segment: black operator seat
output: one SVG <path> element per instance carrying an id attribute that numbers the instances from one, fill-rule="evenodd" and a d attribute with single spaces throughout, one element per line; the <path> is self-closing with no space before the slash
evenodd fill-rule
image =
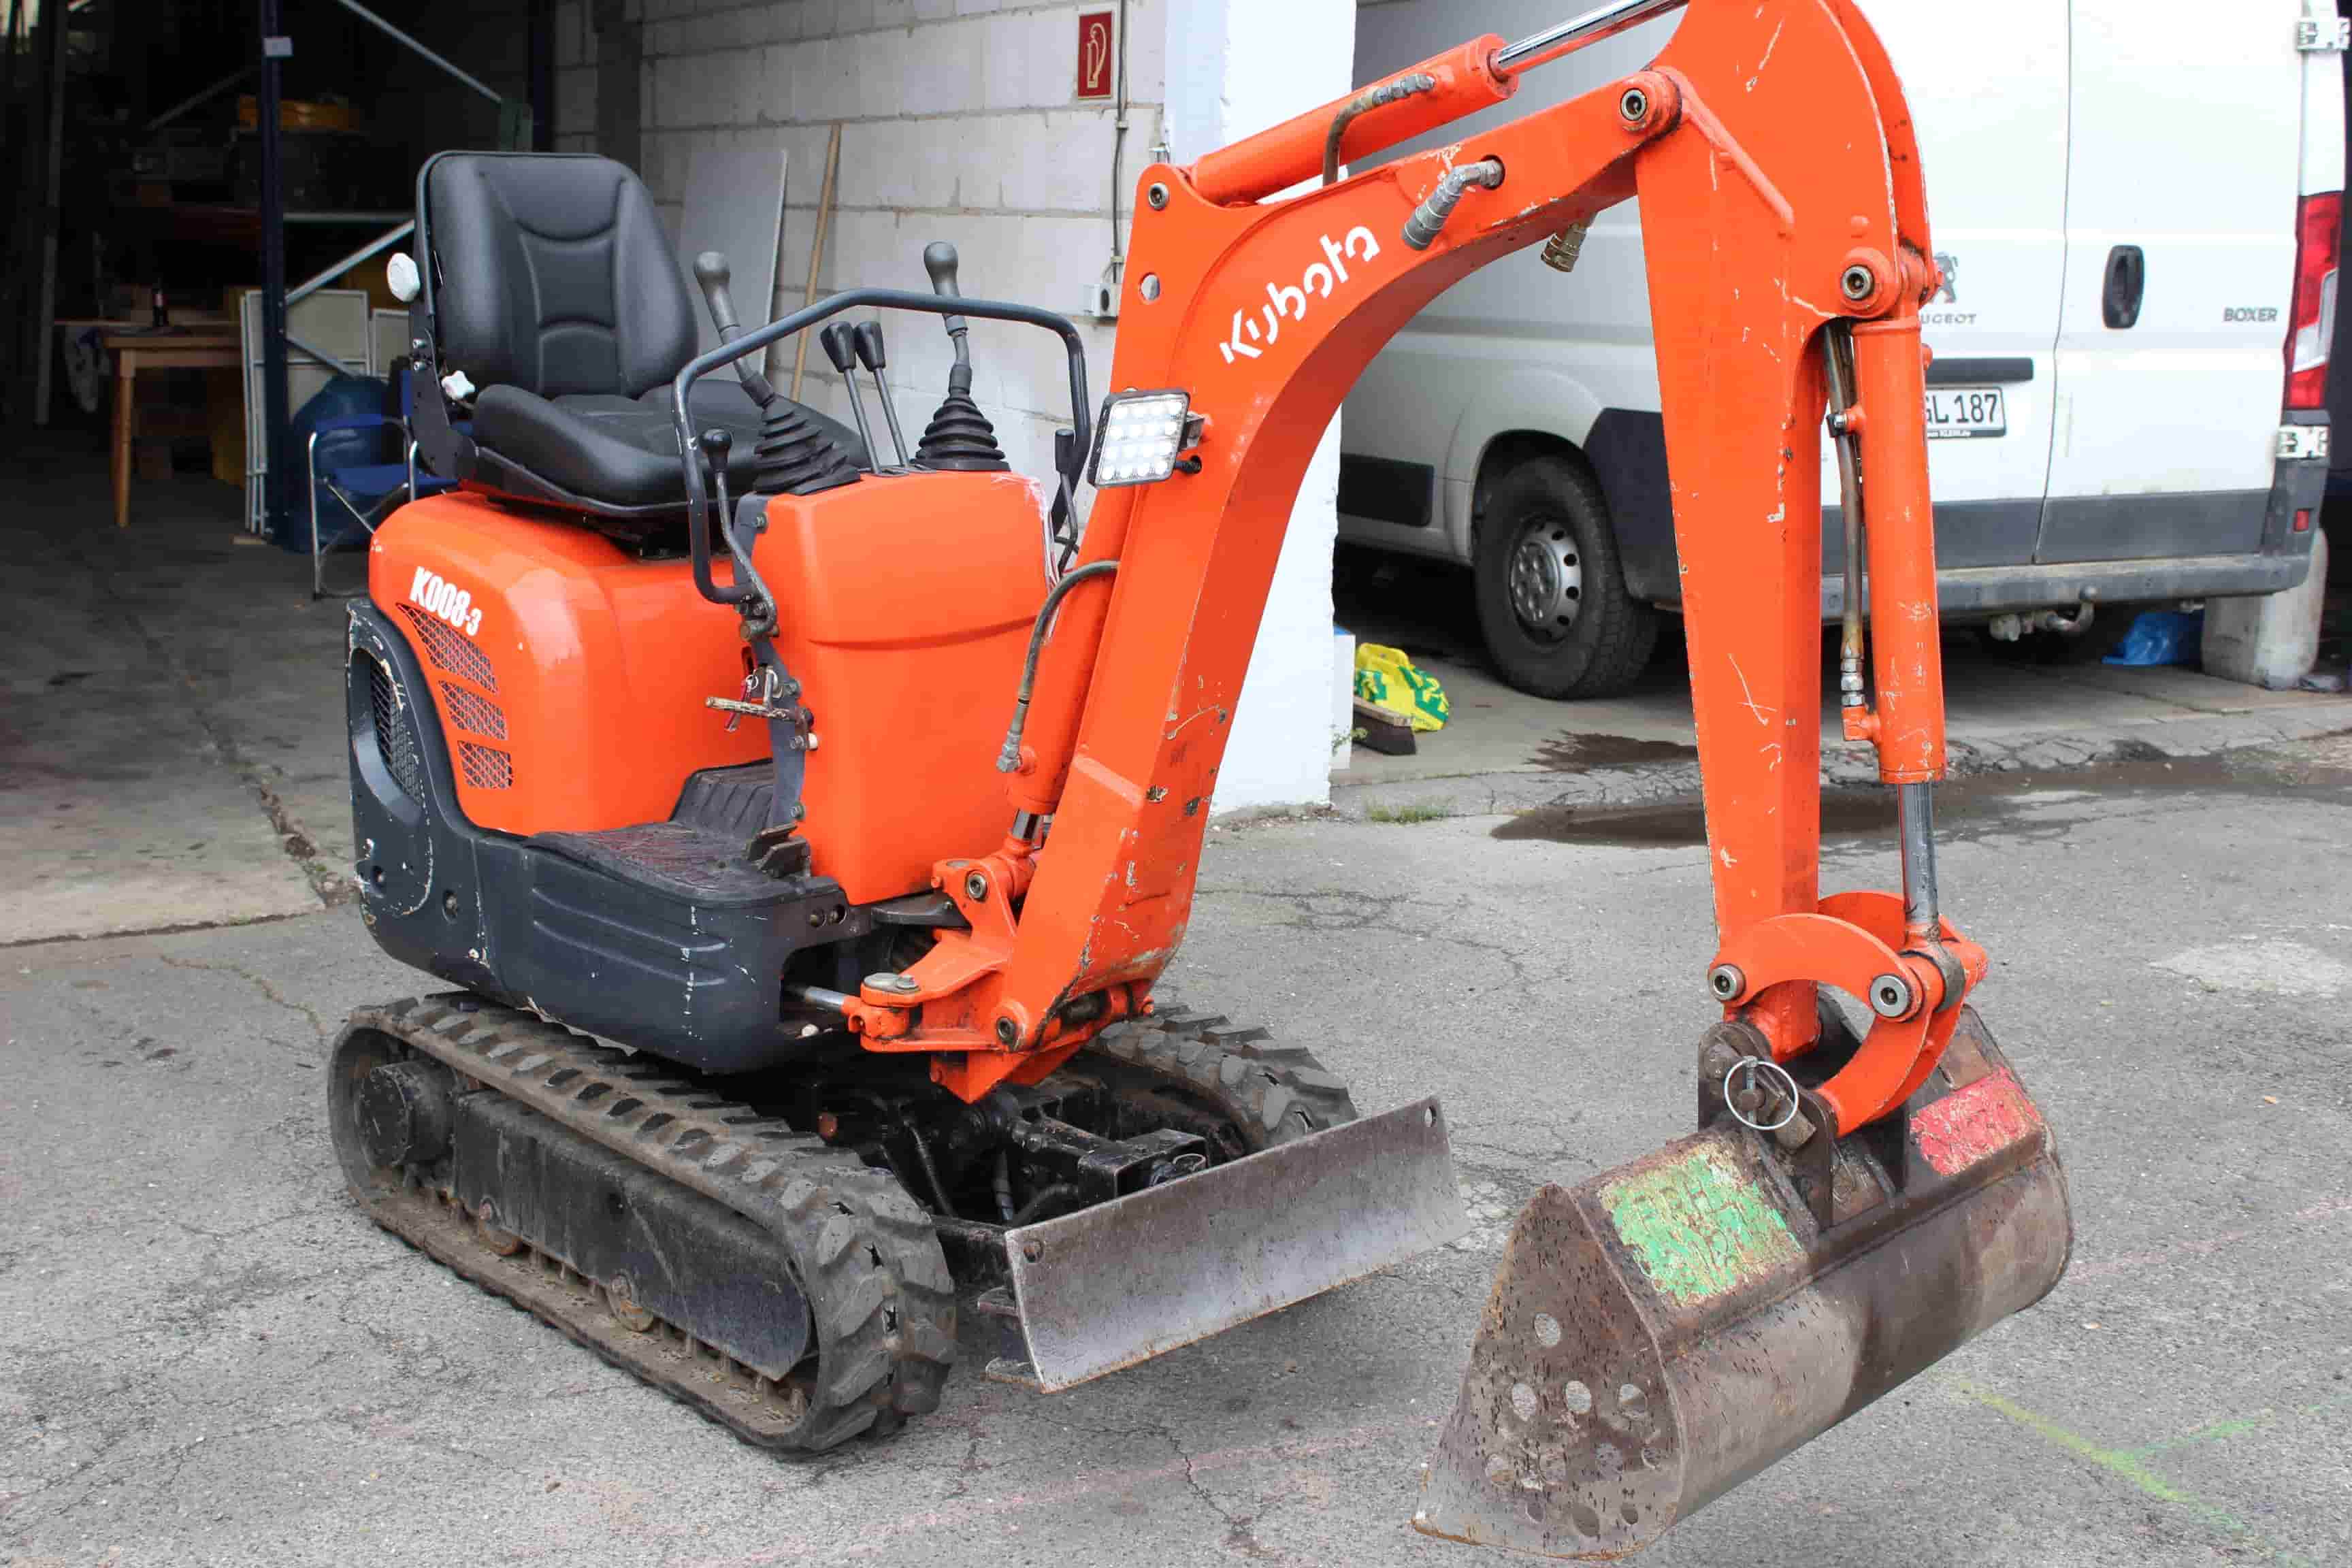
<path id="1" fill-rule="evenodd" d="M 439 375 L 461 371 L 477 388 L 470 437 L 454 436 L 456 477 L 503 495 L 578 509 L 617 522 L 655 522 L 682 511 L 687 501 L 671 411 L 671 382 L 698 349 L 693 300 L 648 193 L 633 171 L 609 159 L 577 154 L 446 153 L 428 163 L 420 184 L 419 237 L 431 255 L 430 321 Z M 744 495 L 752 486 L 761 413 L 729 367 L 698 380 L 690 395 L 694 431 L 722 426 L 733 436 L 728 475 L 730 493 Z M 822 414 L 793 405 L 861 465 L 866 456 L 855 433 Z"/>

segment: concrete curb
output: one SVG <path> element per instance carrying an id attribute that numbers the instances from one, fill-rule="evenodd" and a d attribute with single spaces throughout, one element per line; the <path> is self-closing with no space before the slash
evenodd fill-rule
<path id="1" fill-rule="evenodd" d="M 2116 761 L 2153 756 L 2193 757 L 2352 731 L 2352 698 L 2299 705 L 1990 740 L 1951 741 L 1948 748 L 1951 776 L 1961 777 L 1992 773 L 2081 769 Z M 1695 761 L 1596 769 L 1582 773 L 1532 770 L 1334 785 L 1329 807 L 1338 816 L 1360 820 L 1405 810 L 1420 816 L 1509 815 L 1546 806 L 1602 808 L 1648 805 L 1697 796 L 1700 773 Z M 1876 784 L 1868 749 L 1825 746 L 1821 773 L 1823 789 L 1853 789 Z"/>

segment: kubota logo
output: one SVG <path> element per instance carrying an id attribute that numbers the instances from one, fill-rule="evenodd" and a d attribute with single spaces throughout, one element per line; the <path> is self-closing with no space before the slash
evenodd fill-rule
<path id="1" fill-rule="evenodd" d="M 1257 359 L 1264 352 L 1260 344 L 1270 345 L 1277 341 L 1282 320 L 1303 321 L 1310 297 L 1328 298 L 1337 286 L 1349 282 L 1349 259 L 1368 261 L 1380 256 L 1381 248 L 1370 228 L 1359 225 L 1349 229 L 1340 243 L 1325 235 L 1319 240 L 1325 259 L 1308 264 L 1298 285 L 1265 284 L 1268 303 L 1258 308 L 1264 322 L 1238 309 L 1233 314 L 1230 339 L 1218 345 L 1225 363 L 1231 364 L 1240 358 Z"/>
<path id="2" fill-rule="evenodd" d="M 426 568 L 420 567 L 415 572 L 410 596 L 411 601 L 470 637 L 479 631 L 483 611 L 473 604 L 469 594 Z"/>

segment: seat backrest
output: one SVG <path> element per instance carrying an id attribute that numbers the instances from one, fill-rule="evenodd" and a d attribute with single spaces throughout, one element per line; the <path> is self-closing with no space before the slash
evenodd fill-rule
<path id="1" fill-rule="evenodd" d="M 579 392 L 634 396 L 673 377 L 695 352 L 698 340 L 690 297 L 649 195 L 632 170 L 601 156 L 457 153 L 435 159 L 427 170 L 421 218 L 436 264 L 431 310 L 442 367 L 462 371 L 478 386 L 510 384 L 549 398 Z"/>

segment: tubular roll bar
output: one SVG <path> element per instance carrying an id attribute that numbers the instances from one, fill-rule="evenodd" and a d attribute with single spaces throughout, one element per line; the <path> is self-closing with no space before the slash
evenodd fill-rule
<path id="1" fill-rule="evenodd" d="M 1091 443 L 1090 403 L 1083 343 L 1073 322 L 1053 311 L 1017 303 L 885 289 L 865 288 L 843 291 L 742 335 L 688 362 L 673 381 L 673 419 L 688 494 L 689 537 L 696 585 L 706 598 L 720 604 L 740 604 L 754 596 L 755 590 L 739 583 L 721 587 L 712 578 L 706 470 L 688 414 L 690 387 L 701 377 L 841 312 L 864 306 L 896 309 L 943 316 L 959 315 L 1032 325 L 1052 331 L 1063 341 L 1067 360 L 1075 436 L 1067 470 L 1058 475 L 1074 490 Z"/>

